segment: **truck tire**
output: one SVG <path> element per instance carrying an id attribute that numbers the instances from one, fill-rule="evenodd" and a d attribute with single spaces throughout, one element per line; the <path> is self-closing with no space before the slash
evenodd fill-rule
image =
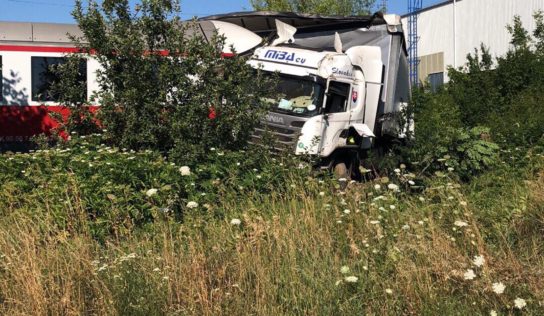
<path id="1" fill-rule="evenodd" d="M 350 176 L 350 171 L 347 166 L 345 162 L 336 162 L 333 169 L 334 176 L 338 179 L 344 178 L 348 180 L 349 180 Z"/>

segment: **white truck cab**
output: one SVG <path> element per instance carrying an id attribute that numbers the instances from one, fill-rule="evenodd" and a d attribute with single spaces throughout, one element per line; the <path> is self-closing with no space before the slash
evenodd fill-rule
<path id="1" fill-rule="evenodd" d="M 276 88 L 278 95 L 277 99 L 270 99 L 271 107 L 265 122 L 267 127 L 276 137 L 278 142 L 298 154 L 316 155 L 320 157 L 324 167 L 340 166 L 344 173 L 352 173 L 348 169 L 357 172 L 362 154 L 372 147 L 378 137 L 404 138 L 407 126 L 402 125 L 398 117 L 409 98 L 410 89 L 404 37 L 397 34 L 402 32 L 399 16 L 391 16 L 383 19 L 390 22 L 378 26 L 378 30 L 358 29 L 341 34 L 335 33 L 321 36 L 321 45 L 327 47 L 304 46 L 310 37 L 307 33 L 300 42 L 295 38 L 296 28 L 277 21 L 278 38 L 271 45 L 257 48 L 248 63 L 253 67 L 279 76 Z M 255 137 L 259 138 L 264 129 L 257 129 Z M 342 45 L 343 39 L 350 45 Z M 358 42 L 358 35 L 363 35 Z"/>

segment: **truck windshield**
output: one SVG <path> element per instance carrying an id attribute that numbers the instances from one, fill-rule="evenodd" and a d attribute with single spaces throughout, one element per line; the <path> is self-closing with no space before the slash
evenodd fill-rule
<path id="1" fill-rule="evenodd" d="M 291 115 L 311 117 L 312 116 L 317 115 L 322 105 L 323 95 L 323 86 L 313 81 L 306 78 L 282 76 L 280 74 L 275 91 L 277 94 L 277 99 L 267 99 L 267 101 L 271 103 L 271 110 L 274 112 L 286 113 Z"/>

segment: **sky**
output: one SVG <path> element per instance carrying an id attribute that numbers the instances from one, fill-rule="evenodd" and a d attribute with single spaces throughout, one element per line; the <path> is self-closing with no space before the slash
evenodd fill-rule
<path id="1" fill-rule="evenodd" d="M 0 0 L 0 21 L 48 22 L 51 23 L 75 23 L 70 13 L 73 7 L 74 0 Z M 216 14 L 243 11 L 251 11 L 250 0 L 181 0 L 182 14 L 182 19 L 189 19 L 195 16 L 199 17 Z M 402 15 L 407 12 L 407 6 L 408 0 L 390 0 L 387 2 L 388 8 L 388 13 L 394 13 Z M 423 0 L 423 7 L 444 1 L 446 0 Z M 381 4 L 381 0 L 376 1 Z"/>

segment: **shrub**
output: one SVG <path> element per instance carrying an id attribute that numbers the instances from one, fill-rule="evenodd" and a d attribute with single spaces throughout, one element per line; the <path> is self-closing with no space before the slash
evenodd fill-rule
<path id="1" fill-rule="evenodd" d="M 544 73 L 544 19 L 541 11 L 534 14 L 536 27 L 532 37 L 524 28 L 519 17 L 515 17 L 512 24 L 506 27 L 511 36 L 511 49 L 503 56 L 493 61 L 486 47 L 482 45 L 480 49 L 467 56 L 467 64 L 459 69 L 449 69 L 450 82 L 446 87 L 447 92 L 458 106 L 463 125 L 469 128 L 480 126 L 489 126 L 493 138 L 509 146 L 530 146 L 543 135 L 542 124 L 544 120 L 544 112 L 541 105 Z"/>
<path id="2" fill-rule="evenodd" d="M 415 139 L 408 151 L 410 161 L 419 163 L 421 171 L 454 170 L 461 178 L 468 179 L 498 161 L 499 142 L 505 152 L 511 153 L 516 147 L 532 147 L 541 140 L 544 134 L 544 107 L 542 107 L 544 82 L 544 17 L 540 11 L 534 14 L 536 25 L 532 38 L 524 28 L 519 17 L 515 17 L 512 24 L 506 27 L 512 38 L 512 48 L 503 56 L 493 61 L 488 49 L 483 45 L 467 56 L 467 63 L 459 69 L 449 68 L 449 83 L 436 93 L 431 93 L 427 87 L 414 90 L 412 104 L 415 122 Z"/>
<path id="3" fill-rule="evenodd" d="M 229 215 L 225 206 L 244 197 L 255 195 L 271 195 L 288 196 L 293 188 L 286 184 L 292 179 L 305 179 L 309 174 L 307 168 L 299 168 L 299 161 L 288 156 L 280 158 L 265 154 L 264 149 L 255 148 L 250 151 L 230 151 L 215 149 L 197 164 L 189 166 L 190 172 L 183 174 L 180 165 L 167 160 L 159 153 L 151 150 L 137 151 L 105 146 L 100 135 L 78 136 L 73 134 L 70 142 L 54 148 L 28 153 L 0 157 L 0 181 L 3 190 L 0 196 L 0 217 L 6 217 L 15 208 L 37 218 L 50 220 L 54 226 L 70 232 L 87 233 L 99 240 L 110 238 L 123 238 L 129 235 L 136 229 L 144 229 L 151 224 L 165 220 L 183 222 L 187 212 L 198 214 L 201 219 L 221 219 Z M 23 198 L 28 202 L 23 207 L 19 207 L 18 199 Z M 82 221 L 89 222 L 85 228 L 74 224 Z M 189 207 L 188 202 L 196 202 L 198 206 L 194 208 Z"/>
<path id="4" fill-rule="evenodd" d="M 91 53 L 100 65 L 97 75 L 100 89 L 92 99 L 101 105 L 98 116 L 101 125 L 106 131 L 106 138 L 111 144 L 136 150 L 154 149 L 164 153 L 170 153 L 179 161 L 186 163 L 196 162 L 205 156 L 208 148 L 239 149 L 245 145 L 254 126 L 263 115 L 265 108 L 262 98 L 267 92 L 267 82 L 247 64 L 244 57 L 224 58 L 221 52 L 225 40 L 217 35 L 208 40 L 199 35 L 196 24 L 180 22 L 179 7 L 177 0 L 163 1 L 143 1 L 132 9 L 127 1 L 92 1 L 84 7 L 81 1 L 77 1 L 73 14 L 84 36 L 73 39 L 81 52 L 71 59 L 79 59 Z M 84 109 L 84 105 L 74 101 L 75 83 L 64 82 L 58 87 L 66 104 L 78 110 Z M 68 78 L 76 78 L 74 68 L 79 63 L 73 62 L 58 70 Z"/>

